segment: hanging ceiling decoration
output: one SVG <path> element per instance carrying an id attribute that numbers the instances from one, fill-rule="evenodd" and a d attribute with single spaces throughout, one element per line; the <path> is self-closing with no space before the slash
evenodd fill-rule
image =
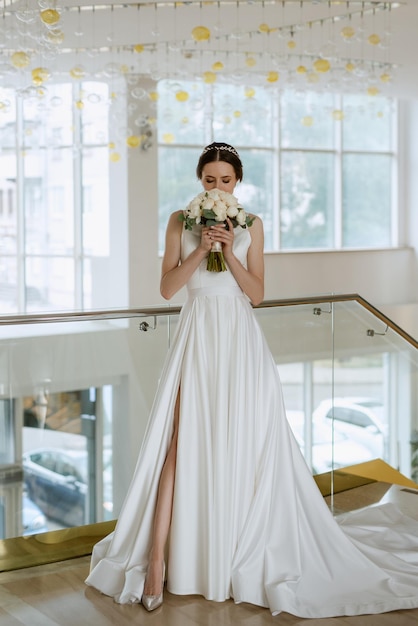
<path id="1" fill-rule="evenodd" d="M 270 0 L 183 2 L 106 2 L 86 4 L 62 0 L 3 0 L 0 40 L 0 85 L 6 81 L 22 89 L 30 83 L 34 68 L 37 85 L 55 76 L 72 78 L 110 76 L 129 73 L 143 74 L 152 78 L 186 78 L 205 80 L 237 80 L 255 83 L 297 85 L 300 89 L 318 82 L 322 88 L 364 90 L 374 85 L 379 91 L 389 84 L 397 71 L 391 60 L 391 13 L 403 3 L 391 1 L 363 0 Z"/>
<path id="2" fill-rule="evenodd" d="M 245 99 L 252 99 L 260 85 L 273 90 L 292 89 L 363 93 L 369 96 L 390 95 L 396 78 L 397 68 L 391 57 L 393 15 L 405 2 L 370 0 L 294 0 L 142 1 L 86 3 L 75 0 L 0 0 L 0 111 L 7 111 L 1 91 L 13 89 L 21 98 L 44 99 L 52 82 L 106 80 L 110 86 L 109 104 L 116 106 L 118 95 L 117 83 L 122 78 L 130 93 L 133 108 L 139 99 L 155 107 L 159 96 L 155 89 L 145 90 L 140 78 L 156 81 L 163 78 L 182 81 L 191 80 L 211 85 L 224 82 L 245 86 Z M 144 113 L 138 117 L 140 134 L 126 133 L 128 147 L 149 146 L 153 119 Z M 189 93 L 179 87 L 175 94 L 176 102 L 187 104 Z M 85 96 L 81 93 L 74 106 L 83 110 Z M 343 112 L 335 112 L 334 120 L 343 120 Z M 312 122 L 308 115 L 304 123 L 308 127 Z M 95 93 L 87 96 L 93 101 Z"/>

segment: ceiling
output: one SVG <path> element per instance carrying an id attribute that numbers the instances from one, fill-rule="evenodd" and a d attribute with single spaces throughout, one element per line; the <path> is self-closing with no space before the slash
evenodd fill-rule
<path id="1" fill-rule="evenodd" d="M 138 73 L 157 79 L 161 77 L 186 78 L 208 82 L 227 80 L 247 85 L 264 84 L 276 88 L 314 89 L 365 92 L 418 99 L 417 67 L 418 63 L 418 1 L 334 0 L 249 0 L 209 2 L 134 2 L 129 0 L 119 3 L 102 0 L 99 4 L 69 0 L 0 0 L 0 9 L 3 13 L 0 30 L 0 87 L 13 85 L 20 90 L 32 83 L 38 86 L 57 76 L 71 76 L 74 80 L 90 76 L 115 76 L 119 74 Z"/>

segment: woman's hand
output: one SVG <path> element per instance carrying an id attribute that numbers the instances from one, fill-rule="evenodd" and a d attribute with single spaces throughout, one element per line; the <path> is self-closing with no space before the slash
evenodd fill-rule
<path id="1" fill-rule="evenodd" d="M 209 237 L 210 241 L 218 241 L 222 244 L 222 248 L 225 259 L 227 259 L 232 253 L 233 244 L 234 240 L 234 231 L 233 226 L 229 218 L 227 218 L 227 221 L 229 229 L 227 229 L 225 224 L 221 223 L 218 225 L 212 226 L 208 229 L 209 231 Z"/>
<path id="2" fill-rule="evenodd" d="M 210 227 L 204 227 L 202 228 L 201 237 L 201 242 L 200 247 L 208 253 L 211 251 L 212 245 L 212 244 L 214 240 L 212 236 L 212 231 Z"/>

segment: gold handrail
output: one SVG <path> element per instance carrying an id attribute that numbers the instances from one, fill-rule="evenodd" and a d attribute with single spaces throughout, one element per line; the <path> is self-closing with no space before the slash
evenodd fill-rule
<path id="1" fill-rule="evenodd" d="M 178 315 L 181 310 L 181 305 L 167 305 L 165 306 L 153 306 L 137 308 L 115 309 L 50 313 L 26 314 L 0 316 L 0 325 L 18 325 L 65 322 L 111 320 L 125 318 Z M 373 305 L 357 293 L 349 294 L 330 294 L 297 298 L 266 300 L 253 308 L 258 309 L 305 305 L 323 303 L 331 303 L 351 301 L 355 301 L 369 311 L 410 344 L 418 350 L 418 341 Z"/>
<path id="2" fill-rule="evenodd" d="M 254 308 L 262 308 L 290 306 L 312 304 L 316 304 L 328 302 L 333 303 L 338 302 L 355 301 L 366 309 L 409 343 L 418 350 L 418 341 L 372 304 L 358 294 L 330 294 L 332 295 L 285 299 L 266 301 Z"/>

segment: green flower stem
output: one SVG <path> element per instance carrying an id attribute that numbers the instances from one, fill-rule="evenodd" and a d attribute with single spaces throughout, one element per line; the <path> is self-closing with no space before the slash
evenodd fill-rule
<path id="1" fill-rule="evenodd" d="M 207 264 L 207 270 L 214 272 L 220 272 L 227 271 L 227 269 L 222 251 L 211 251 L 209 254 Z"/>

